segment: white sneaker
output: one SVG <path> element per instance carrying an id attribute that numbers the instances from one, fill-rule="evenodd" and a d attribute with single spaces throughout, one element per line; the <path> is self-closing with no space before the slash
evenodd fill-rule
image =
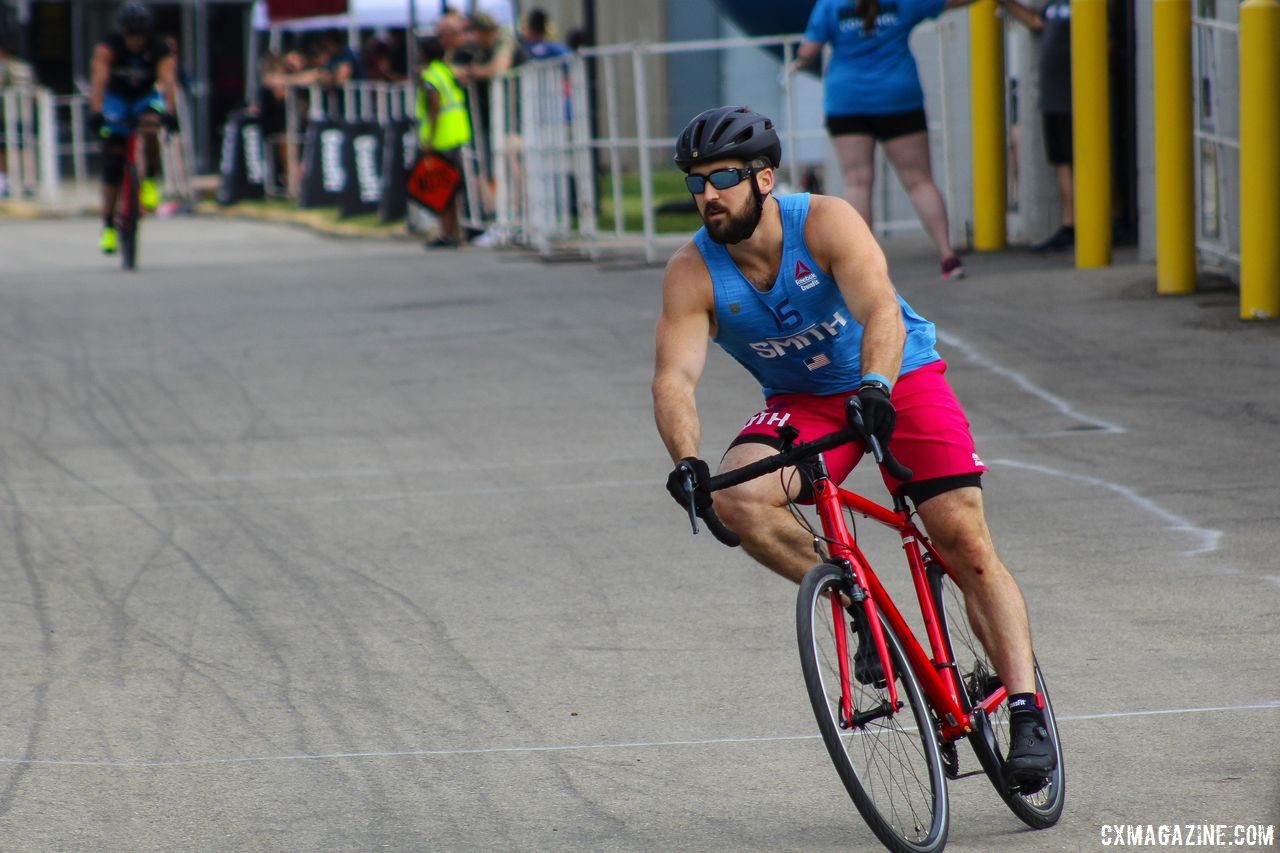
<path id="1" fill-rule="evenodd" d="M 503 245 L 509 241 L 505 230 L 494 227 L 487 230 L 470 241 L 472 246 L 483 248 L 491 248 Z"/>

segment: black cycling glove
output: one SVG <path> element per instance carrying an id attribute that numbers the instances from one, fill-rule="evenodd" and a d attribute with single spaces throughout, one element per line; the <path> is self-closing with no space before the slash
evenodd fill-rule
<path id="1" fill-rule="evenodd" d="M 179 129 L 179 120 L 177 115 L 172 113 L 162 113 L 161 118 L 162 122 L 166 130 L 171 133 L 176 133 Z"/>
<path id="2" fill-rule="evenodd" d="M 688 473 L 693 472 L 693 498 L 695 511 L 701 512 L 712 504 L 711 493 L 707 486 L 711 477 L 707 463 L 695 457 L 685 457 L 676 466 L 669 476 L 667 482 L 667 490 L 682 507 L 688 509 L 690 501 L 688 492 L 684 489 Z"/>
<path id="3" fill-rule="evenodd" d="M 100 136 L 106 124 L 105 116 L 100 112 L 93 112 L 89 114 L 87 121 L 87 128 L 91 136 Z"/>
<path id="4" fill-rule="evenodd" d="M 887 449 L 896 421 L 896 412 L 890 400 L 888 391 L 881 382 L 869 382 L 862 385 L 857 391 L 856 398 L 860 405 L 861 410 L 863 435 L 867 437 L 874 436 L 882 449 Z M 851 419 L 851 426 L 857 427 Z"/>

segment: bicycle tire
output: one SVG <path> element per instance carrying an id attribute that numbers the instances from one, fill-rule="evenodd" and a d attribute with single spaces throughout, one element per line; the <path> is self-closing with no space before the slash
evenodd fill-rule
<path id="1" fill-rule="evenodd" d="M 130 162 L 126 167 L 124 182 L 122 186 L 122 206 L 117 218 L 121 252 L 122 267 L 126 270 L 136 269 L 138 242 L 138 228 L 140 216 L 140 189 L 136 167 Z"/>
<path id="2" fill-rule="evenodd" d="M 904 706 L 897 711 L 867 722 L 855 732 L 839 723 L 840 689 L 833 609 L 827 594 L 847 593 L 849 588 L 843 569 L 826 562 L 809 571 L 801 583 L 797 606 L 797 632 L 804 680 L 825 746 L 845 787 L 867 825 L 888 849 L 897 853 L 935 853 L 945 846 L 950 819 L 947 787 L 935 724 L 914 672 L 908 666 L 899 640 L 883 617 L 881 623 L 899 685 L 898 695 Z M 851 678 L 855 709 L 872 709 L 887 701 L 887 689 L 861 684 Z M 853 671 L 856 634 L 848 630 L 849 672 Z"/>
<path id="3" fill-rule="evenodd" d="M 1034 661 L 1036 685 L 1044 700 L 1044 717 L 1057 757 L 1057 765 L 1046 785 L 1038 791 L 1028 794 L 1009 787 L 1005 782 L 1003 768 L 1009 745 L 1009 715 L 1007 702 L 1003 703 L 990 715 L 980 713 L 975 715 L 974 728 L 968 739 L 983 770 L 1010 810 L 1027 825 L 1035 829 L 1045 829 L 1057 823 L 1065 807 L 1066 782 L 1063 752 L 1054 714 L 1038 661 Z M 960 592 L 954 581 L 934 564 L 929 569 L 930 588 L 941 624 L 942 633 L 961 679 L 961 705 L 967 713 L 975 704 L 990 694 L 999 681 L 984 649 L 972 631 Z"/>

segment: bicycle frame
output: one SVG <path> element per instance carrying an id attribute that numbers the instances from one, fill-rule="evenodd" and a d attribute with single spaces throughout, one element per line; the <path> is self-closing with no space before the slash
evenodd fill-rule
<path id="1" fill-rule="evenodd" d="M 140 180 L 138 166 L 138 152 L 141 134 L 139 128 L 135 125 L 130 131 L 126 144 L 126 150 L 124 178 L 121 183 L 120 197 L 117 202 L 118 208 L 118 216 L 123 220 L 127 221 L 129 217 L 140 217 L 142 212 L 140 207 L 136 210 L 131 209 L 134 202 L 134 195 L 131 191 L 131 183 Z"/>
<path id="2" fill-rule="evenodd" d="M 900 707 L 891 659 L 877 614 L 882 615 L 902 642 L 910 666 L 918 678 L 928 700 L 939 716 L 942 738 L 951 742 L 972 733 L 974 713 L 980 710 L 988 715 L 1006 699 L 1006 689 L 1002 686 L 967 712 L 961 699 L 963 688 L 943 634 L 929 585 L 925 557 L 949 574 L 944 561 L 911 519 L 905 500 L 896 496 L 893 510 L 833 484 L 819 455 L 813 487 L 816 509 L 830 546 L 830 558 L 848 565 L 856 583 L 855 596 L 865 608 L 870 632 L 885 673 L 890 704 L 896 709 Z M 920 606 L 930 652 L 926 652 L 863 555 L 845 521 L 844 508 L 899 532 Z M 841 707 L 845 724 L 855 724 L 851 702 L 847 622 L 842 614 L 845 605 L 838 599 L 832 600 L 837 649 L 840 655 Z"/>

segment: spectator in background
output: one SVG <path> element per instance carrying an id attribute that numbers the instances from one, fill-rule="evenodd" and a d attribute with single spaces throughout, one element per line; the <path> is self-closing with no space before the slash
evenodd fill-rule
<path id="1" fill-rule="evenodd" d="M 423 66 L 421 77 L 422 86 L 418 93 L 416 111 L 419 122 L 419 141 L 422 154 L 438 153 L 461 172 L 461 149 L 473 139 L 463 93 L 451 68 L 444 62 L 445 48 L 439 37 L 427 37 L 420 42 L 420 55 Z M 461 241 L 457 195 L 440 214 L 442 234 L 438 239 L 425 244 L 426 248 L 457 248 Z"/>
<path id="2" fill-rule="evenodd" d="M 289 142 L 287 135 L 287 101 L 290 87 L 301 84 L 306 70 L 304 56 L 294 49 L 283 54 L 273 52 L 265 55 L 260 64 L 258 109 L 264 138 L 272 155 L 271 160 L 273 183 L 269 190 L 279 195 L 295 184 L 288 172 L 291 161 L 288 150 Z M 298 111 L 300 116 L 306 116 L 307 93 L 303 92 L 298 95 Z"/>
<path id="3" fill-rule="evenodd" d="M 513 32 L 499 25 L 493 17 L 482 11 L 471 15 L 471 28 L 473 52 L 467 65 L 453 67 L 459 82 L 464 86 L 470 85 L 470 91 L 475 99 L 474 112 L 478 119 L 476 146 L 479 155 L 483 190 L 481 197 L 485 211 L 492 211 L 495 192 L 493 164 L 494 148 L 491 107 L 491 82 L 504 76 L 523 61 L 524 54 L 516 40 Z"/>
<path id="4" fill-rule="evenodd" d="M 1031 248 L 1038 253 L 1066 250 L 1074 247 L 1073 136 L 1070 31 L 1070 0 L 1047 0 L 1038 13 L 1016 0 L 1000 0 L 1012 17 L 1040 35 L 1039 54 L 1039 107 L 1042 117 L 1047 160 L 1054 167 L 1061 211 L 1061 225 L 1056 232 Z"/>
<path id="5" fill-rule="evenodd" d="M 349 81 L 356 81 L 365 79 L 364 69 L 359 54 L 348 44 L 341 30 L 329 30 L 322 37 L 322 50 L 326 58 L 324 68 L 328 75 L 325 84 L 332 89 L 339 88 Z"/>
<path id="6" fill-rule="evenodd" d="M 449 8 L 438 20 L 436 26 L 436 37 L 440 40 L 445 52 L 444 62 L 453 68 L 456 75 L 468 67 L 472 61 L 475 49 L 471 41 L 468 21 L 455 10 Z"/>
<path id="7" fill-rule="evenodd" d="M 826 73 L 824 106 L 827 127 L 841 165 L 847 199 L 870 226 L 872 219 L 872 195 L 875 145 L 880 143 L 939 253 L 942 280 L 962 279 L 965 270 L 950 243 L 946 206 L 932 176 L 923 91 L 908 39 L 914 26 L 947 10 L 968 4 L 974 0 L 899 0 L 881 5 L 880 0 L 819 0 L 813 10 L 792 70 L 807 67 L 819 57 L 823 43 L 832 42 L 834 50 Z"/>
<path id="8" fill-rule="evenodd" d="M 459 77 L 460 82 L 485 82 L 502 77 L 512 68 L 519 65 L 525 56 L 513 32 L 502 26 L 489 14 L 477 11 L 471 17 L 471 30 L 475 52 L 463 75 Z"/>
<path id="9" fill-rule="evenodd" d="M 409 63 L 409 58 L 406 47 L 406 31 L 401 29 L 391 30 L 387 37 L 389 59 L 386 71 L 389 75 L 389 79 L 394 82 L 405 82 L 409 77 L 410 72 Z"/>
<path id="10" fill-rule="evenodd" d="M 544 10 L 535 8 L 529 11 L 525 18 L 522 34 L 522 47 L 529 59 L 540 60 L 558 58 L 569 54 L 570 50 L 565 44 L 551 40 L 549 18 Z"/>
<path id="11" fill-rule="evenodd" d="M 389 81 L 390 55 L 389 46 L 384 38 L 375 34 L 366 39 L 361 49 L 361 60 L 366 79 L 372 81 Z"/>

